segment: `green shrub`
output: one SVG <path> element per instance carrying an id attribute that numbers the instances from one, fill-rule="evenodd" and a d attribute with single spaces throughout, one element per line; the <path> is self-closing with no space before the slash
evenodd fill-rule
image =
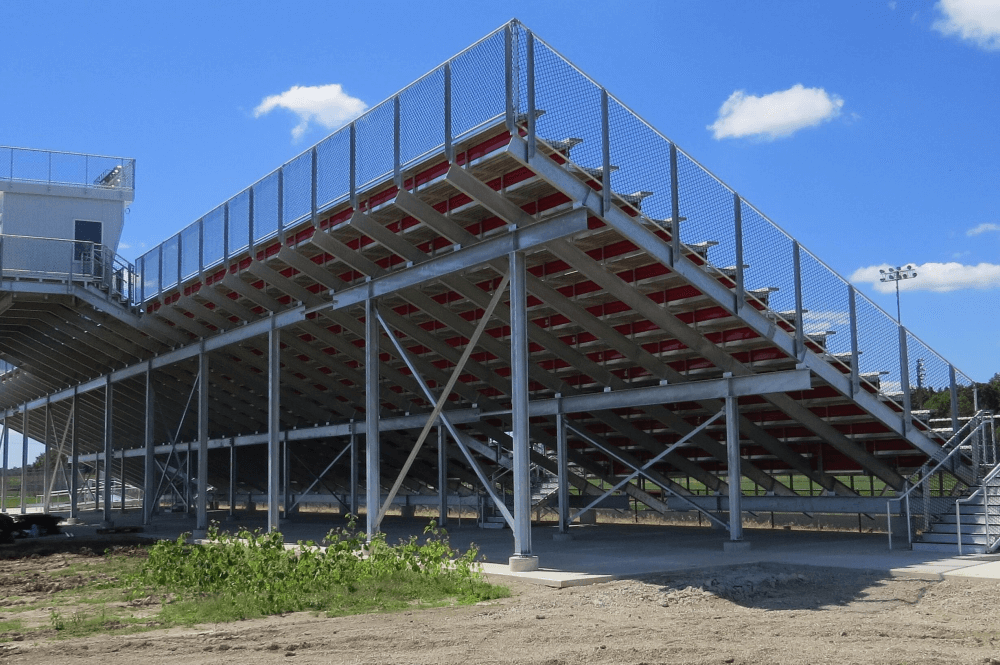
<path id="1" fill-rule="evenodd" d="M 303 610 L 324 611 L 335 614 L 390 610 L 417 604 L 437 604 L 449 600 L 465 603 L 506 596 L 509 590 L 488 584 L 476 567 L 477 549 L 460 554 L 449 545 L 446 532 L 432 523 L 426 528 L 423 543 L 415 536 L 390 546 L 381 533 L 368 542 L 350 520 L 347 527 L 332 530 L 324 540 L 325 549 L 310 540 L 287 550 L 281 534 L 241 531 L 235 534 L 220 532 L 214 524 L 208 531 L 209 546 L 188 544 L 184 533 L 175 541 L 162 541 L 149 548 L 149 557 L 129 582 L 133 595 L 146 594 L 150 589 L 177 594 L 180 600 L 164 608 L 164 619 L 186 623 L 245 618 Z"/>

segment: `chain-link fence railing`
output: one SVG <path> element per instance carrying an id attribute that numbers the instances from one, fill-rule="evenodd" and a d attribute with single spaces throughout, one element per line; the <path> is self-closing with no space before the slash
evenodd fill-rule
<path id="1" fill-rule="evenodd" d="M 127 158 L 43 150 L 0 146 L 0 180 L 9 180 L 57 185 L 67 185 L 106 189 L 134 189 L 135 160 Z"/>

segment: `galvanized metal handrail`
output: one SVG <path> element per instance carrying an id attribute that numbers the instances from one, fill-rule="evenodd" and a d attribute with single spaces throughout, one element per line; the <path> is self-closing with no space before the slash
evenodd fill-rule
<path id="1" fill-rule="evenodd" d="M 990 482 L 1000 476 L 1000 465 L 998 465 L 984 478 L 979 488 L 972 494 L 967 497 L 957 499 L 955 503 L 957 540 L 958 549 L 960 556 L 963 552 L 962 543 L 962 527 L 960 511 L 960 504 L 969 502 L 981 493 L 983 494 L 983 498 L 985 517 L 984 523 L 987 549 L 987 553 L 994 551 L 1000 543 L 1000 536 L 992 543 L 989 542 L 990 534 L 989 530 L 990 522 L 990 494 L 987 490 Z"/>
<path id="2" fill-rule="evenodd" d="M 896 502 L 898 510 L 902 511 L 903 503 L 907 506 L 905 511 L 908 539 L 909 544 L 913 542 L 912 526 L 910 520 L 910 496 L 930 478 L 940 471 L 943 466 L 951 460 L 953 456 L 961 452 L 962 448 L 969 439 L 974 436 L 983 425 L 983 418 L 986 411 L 980 411 L 956 432 L 942 447 L 942 451 L 948 451 L 944 457 L 939 459 L 936 465 L 928 471 L 929 462 L 924 464 L 921 468 L 907 479 L 907 488 L 901 495 L 887 499 L 887 526 L 890 550 L 892 546 L 892 503 Z M 969 433 L 960 439 L 968 428 Z M 913 480 L 917 475 L 921 476 L 919 480 Z M 978 468 L 974 471 L 978 475 Z"/>
<path id="3" fill-rule="evenodd" d="M 0 278 L 19 279 L 48 279 L 68 283 L 96 281 L 108 291 L 131 303 L 135 289 L 135 267 L 106 245 L 89 241 L 9 234 L 0 234 Z M 15 257 L 10 254 L 12 244 L 17 245 L 22 243 L 29 245 L 30 255 L 15 263 Z M 57 256 L 53 258 L 38 254 L 38 245 L 49 245 L 57 247 Z M 47 264 L 46 259 L 52 260 L 53 264 Z"/>
<path id="4" fill-rule="evenodd" d="M 79 186 L 94 189 L 134 189 L 135 159 L 125 157 L 8 146 L 0 146 L 0 180 Z M 17 156 L 22 156 L 27 159 L 19 162 Z M 110 174 L 116 177 L 106 179 Z M 120 169 L 115 173 L 115 166 Z"/>

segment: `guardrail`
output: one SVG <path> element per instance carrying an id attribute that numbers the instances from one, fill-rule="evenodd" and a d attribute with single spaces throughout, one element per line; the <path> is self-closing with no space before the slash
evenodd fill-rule
<path id="1" fill-rule="evenodd" d="M 140 277 L 137 305 L 151 301 L 183 283 L 255 251 L 258 244 L 285 236 L 286 230 L 348 201 L 354 209 L 366 206 L 361 192 L 381 182 L 415 188 L 406 171 L 439 151 L 449 160 L 456 158 L 455 147 L 462 139 L 499 123 L 527 138 L 530 150 L 543 143 L 566 159 L 565 167 L 605 184 L 606 206 L 614 203 L 669 232 L 678 229 L 680 242 L 693 252 L 698 243 L 714 241 L 707 269 L 720 278 L 733 280 L 804 348 L 809 333 L 827 333 L 824 351 L 829 362 L 851 377 L 856 391 L 868 390 L 900 412 L 908 429 L 912 418 L 926 418 L 924 403 L 932 399 L 950 404 L 954 430 L 958 430 L 958 389 L 973 382 L 705 168 L 519 22 L 513 20 L 217 207 L 137 260 Z"/>
<path id="2" fill-rule="evenodd" d="M 0 146 L 0 180 L 77 186 L 102 189 L 123 189 L 134 190 L 135 160 L 130 158 L 4 146 Z"/>
<path id="3" fill-rule="evenodd" d="M 922 509 L 919 514 L 923 519 L 922 531 L 928 530 L 934 517 L 947 511 L 956 497 L 955 492 L 961 486 L 972 487 L 993 475 L 1000 469 L 996 442 L 993 436 L 986 436 L 987 426 L 992 427 L 993 416 L 985 411 L 980 411 L 967 421 L 942 447 L 943 456 L 936 460 L 929 460 L 907 479 L 907 489 L 901 495 L 887 500 L 886 505 L 889 545 L 891 550 L 893 545 L 892 522 L 892 503 L 897 505 L 896 514 L 902 514 L 906 522 L 908 543 L 912 545 L 914 536 L 911 503 L 911 495 L 920 501 Z M 981 473 L 984 466 L 992 469 L 988 474 Z M 972 475 L 963 477 L 967 473 Z"/>
<path id="4" fill-rule="evenodd" d="M 14 280 L 49 281 L 95 286 L 123 305 L 131 305 L 135 296 L 135 268 L 108 247 L 97 243 L 53 238 L 0 234 L 0 278 Z"/>

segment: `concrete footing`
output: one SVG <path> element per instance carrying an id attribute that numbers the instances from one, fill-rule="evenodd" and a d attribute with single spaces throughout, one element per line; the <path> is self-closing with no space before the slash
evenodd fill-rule
<path id="1" fill-rule="evenodd" d="M 751 542 L 743 540 L 737 541 L 728 540 L 723 542 L 723 551 L 726 553 L 742 553 L 749 552 L 751 548 Z"/>
<path id="2" fill-rule="evenodd" d="M 509 569 L 511 573 L 525 572 L 529 572 L 537 570 L 539 565 L 539 558 L 536 556 L 511 556 L 509 559 Z"/>

